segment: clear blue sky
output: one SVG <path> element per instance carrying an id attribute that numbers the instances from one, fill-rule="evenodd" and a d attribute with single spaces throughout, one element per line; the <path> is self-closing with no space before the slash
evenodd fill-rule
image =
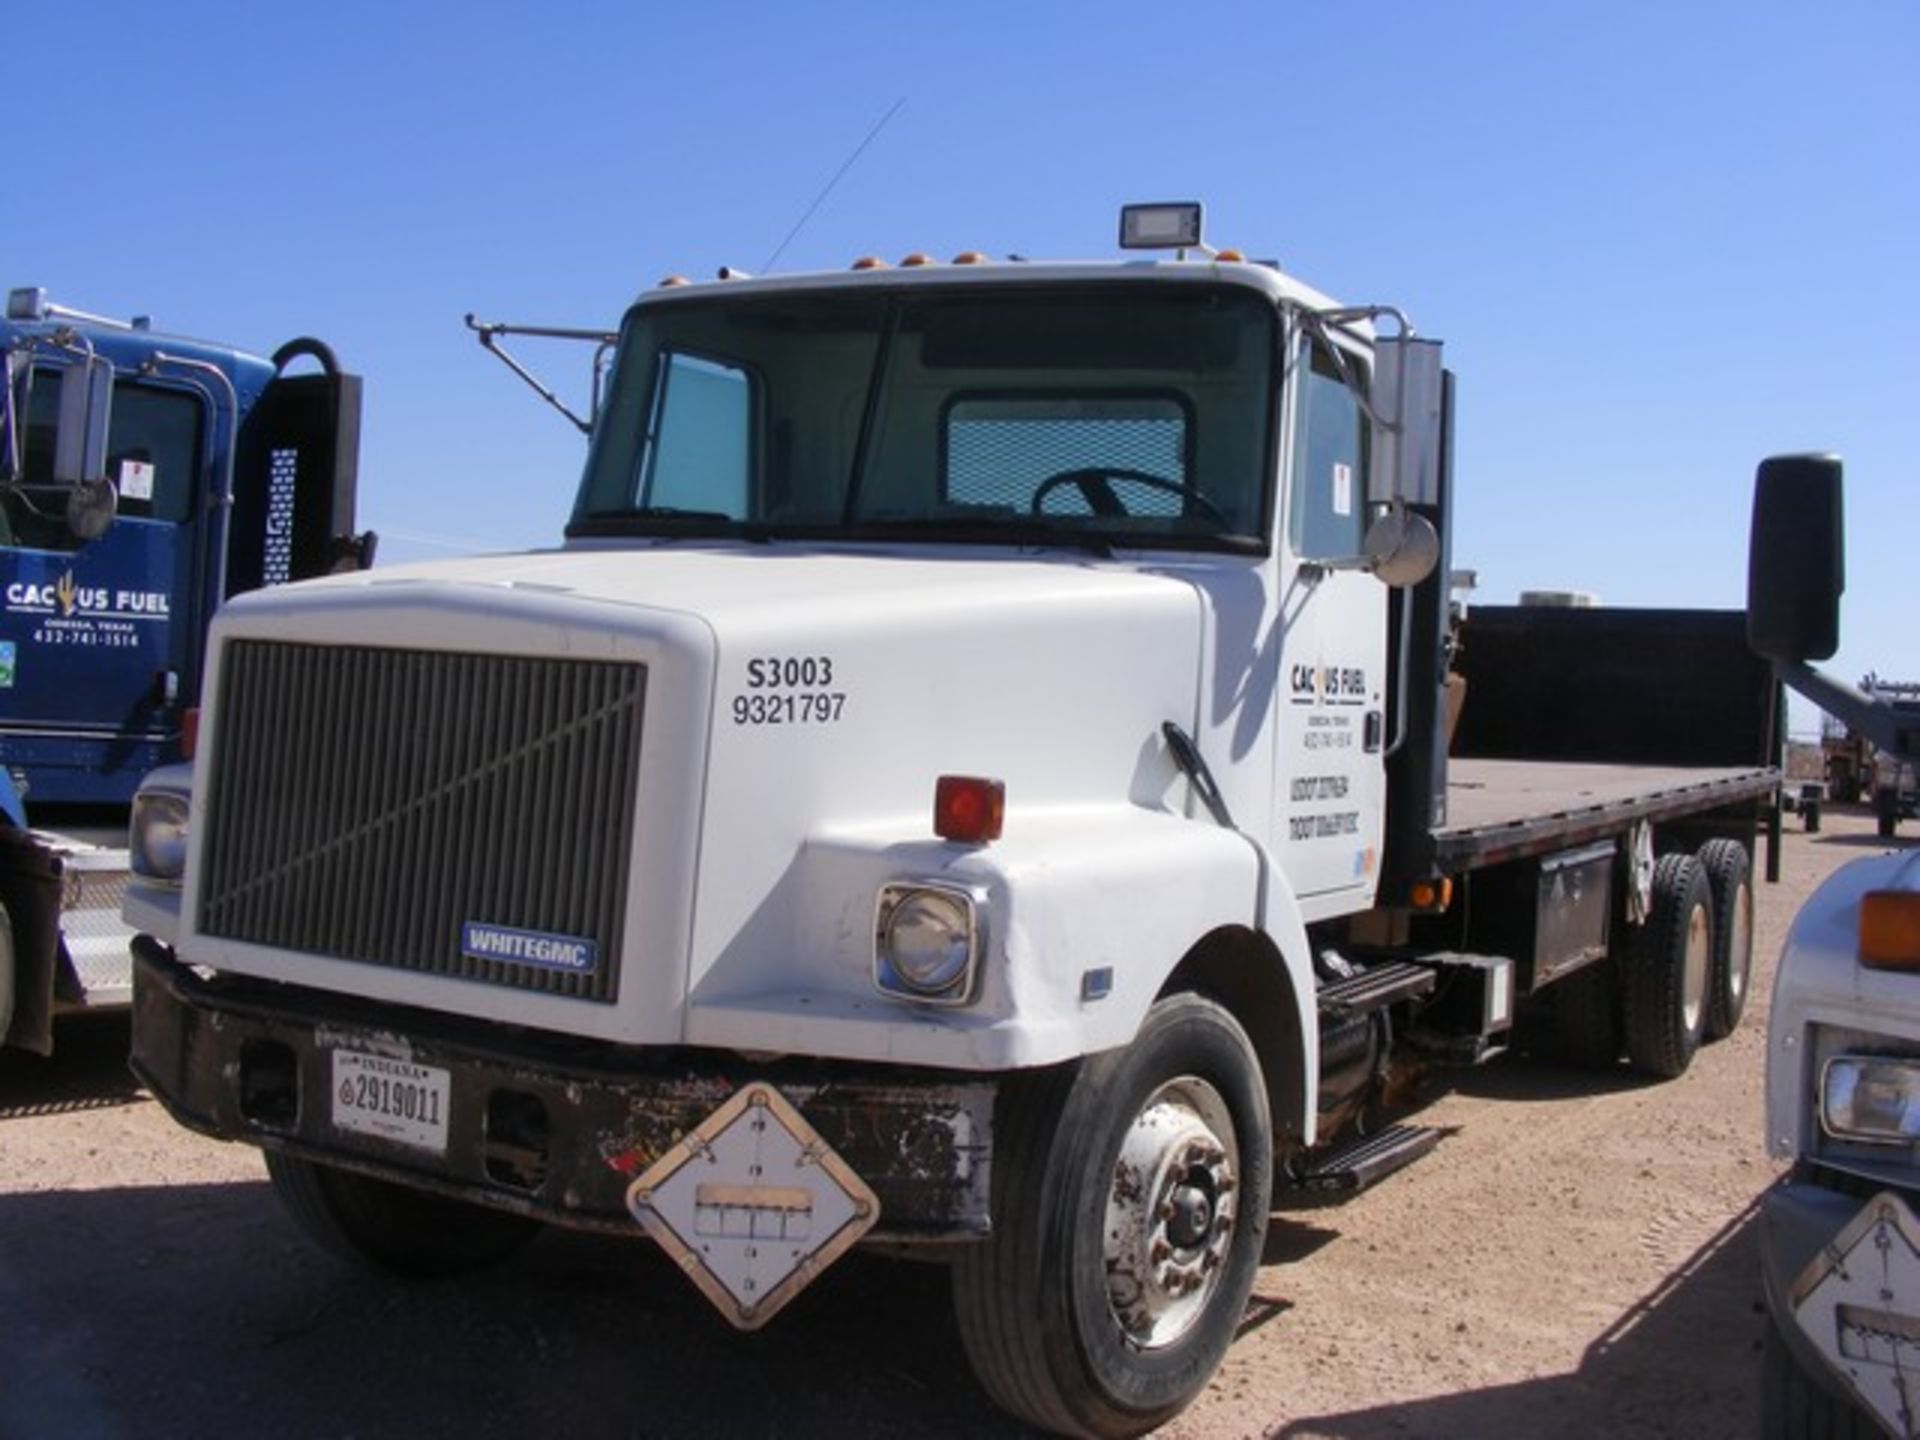
<path id="1" fill-rule="evenodd" d="M 14 4 L 1 19 L 13 143 L 0 236 L 0 285 L 43 284 L 65 303 L 267 350 L 295 333 L 320 334 L 367 380 L 361 520 L 383 531 L 383 559 L 556 540 L 583 450 L 578 436 L 475 346 L 460 316 L 612 327 L 631 296 L 666 274 L 760 267 L 841 163 L 896 100 L 906 102 L 782 257 L 780 270 L 839 268 L 861 253 L 989 251 L 1058 259 L 1108 256 L 1125 199 L 1204 199 L 1211 240 L 1267 257 L 1344 300 L 1394 302 L 1447 343 L 1460 383 L 1456 565 L 1478 569 L 1486 602 L 1529 588 L 1589 589 L 1611 604 L 1739 605 L 1753 465 L 1771 451 L 1833 448 L 1848 460 L 1849 584 L 1837 670 L 1920 679 L 1912 590 L 1920 565 L 1920 6 L 1910 0 L 1562 5 L 1527 0 L 1240 5 L 589 4 Z M 583 357 L 562 349 L 537 360 L 583 395 Z"/>

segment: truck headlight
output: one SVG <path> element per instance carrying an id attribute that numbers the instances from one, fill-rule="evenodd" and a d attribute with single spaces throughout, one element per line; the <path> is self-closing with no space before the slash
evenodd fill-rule
<path id="1" fill-rule="evenodd" d="M 1821 1077 L 1820 1112 L 1823 1128 L 1835 1138 L 1871 1144 L 1910 1144 L 1920 1140 L 1920 1062 L 1886 1057 L 1864 1056 L 1839 1056 L 1828 1061 Z"/>
<path id="2" fill-rule="evenodd" d="M 162 789 L 140 792 L 135 798 L 130 826 L 129 848 L 132 870 L 142 877 L 176 883 L 183 875 L 187 857 L 189 801 L 187 796 Z"/>
<path id="3" fill-rule="evenodd" d="M 881 888 L 876 917 L 874 983 L 884 993 L 934 1004 L 963 1005 L 973 998 L 981 945 L 975 898 L 965 890 L 929 884 L 895 884 Z"/>

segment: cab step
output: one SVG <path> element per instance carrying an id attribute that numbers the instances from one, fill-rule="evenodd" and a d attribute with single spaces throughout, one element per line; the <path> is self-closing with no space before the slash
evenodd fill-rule
<path id="1" fill-rule="evenodd" d="M 1314 1157 L 1294 1174 L 1292 1185 L 1297 1189 L 1320 1193 L 1357 1193 L 1429 1153 L 1439 1142 L 1442 1132 L 1433 1126 L 1393 1125 L 1377 1133 L 1351 1140 Z"/>
<path id="2" fill-rule="evenodd" d="M 1403 1000 L 1426 995 L 1435 988 L 1436 974 L 1432 968 L 1403 961 L 1389 961 L 1368 967 L 1351 976 L 1322 985 L 1317 991 L 1316 1002 L 1322 1012 L 1353 1014 L 1380 1009 Z"/>

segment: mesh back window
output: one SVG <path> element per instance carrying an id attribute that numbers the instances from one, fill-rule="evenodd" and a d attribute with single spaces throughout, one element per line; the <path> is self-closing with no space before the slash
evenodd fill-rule
<path id="1" fill-rule="evenodd" d="M 1188 480 L 1188 423 L 1183 405 L 1169 397 L 1115 399 L 1038 399 L 957 400 L 950 408 L 946 430 L 945 501 L 1024 514 L 1033 511 L 1036 492 L 1049 477 L 1078 470 L 1116 477 L 1110 482 L 1125 492 L 1125 507 L 1130 514 L 1176 516 L 1184 511 L 1180 495 L 1142 482 L 1127 484 L 1125 472 L 1137 472 L 1182 487 Z M 1045 494 L 1041 508 L 1053 514 L 1090 514 L 1088 498 L 1078 485 L 1060 484 Z"/>

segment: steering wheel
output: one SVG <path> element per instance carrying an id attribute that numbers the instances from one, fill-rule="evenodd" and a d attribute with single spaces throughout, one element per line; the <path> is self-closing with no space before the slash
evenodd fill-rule
<path id="1" fill-rule="evenodd" d="M 1131 514 L 1120 501 L 1109 481 L 1119 480 L 1174 495 L 1222 527 L 1231 524 L 1224 512 L 1195 487 L 1157 474 L 1127 467 L 1092 466 L 1061 471 L 1044 478 L 1033 492 L 1030 508 L 1035 515 L 1042 514 L 1044 498 L 1054 490 L 1069 485 L 1079 488 L 1094 515 L 1106 517 L 1125 517 Z"/>

